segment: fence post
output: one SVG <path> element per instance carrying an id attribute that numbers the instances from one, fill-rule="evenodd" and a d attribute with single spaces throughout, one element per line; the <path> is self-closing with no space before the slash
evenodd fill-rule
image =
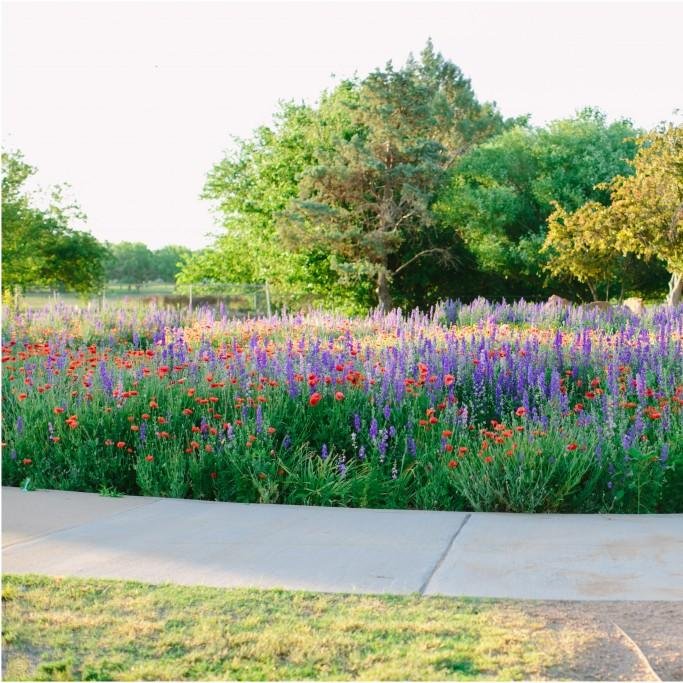
<path id="1" fill-rule="evenodd" d="M 192 284 L 190 284 L 189 287 L 189 312 L 192 313 L 193 305 L 193 297 Z"/>
<path id="2" fill-rule="evenodd" d="M 266 309 L 267 309 L 267 315 L 270 319 L 271 315 L 271 304 L 270 299 L 269 284 L 267 280 L 265 283 Z"/>

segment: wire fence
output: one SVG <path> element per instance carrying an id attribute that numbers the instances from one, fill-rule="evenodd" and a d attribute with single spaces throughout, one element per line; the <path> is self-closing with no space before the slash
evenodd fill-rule
<path id="1" fill-rule="evenodd" d="M 146 283 L 140 286 L 114 283 L 108 283 L 101 293 L 90 295 L 80 295 L 76 293 L 41 287 L 28 287 L 21 290 L 16 288 L 7 302 L 18 308 L 32 308 L 68 304 L 86 308 L 103 308 L 111 305 L 122 306 L 152 305 L 163 307 L 188 308 L 190 311 L 201 306 L 212 306 L 221 307 L 226 314 L 238 316 L 257 315 L 272 315 L 271 291 L 268 283 L 258 284 L 232 283 L 198 283 L 178 284 L 158 282 L 160 283 Z"/>

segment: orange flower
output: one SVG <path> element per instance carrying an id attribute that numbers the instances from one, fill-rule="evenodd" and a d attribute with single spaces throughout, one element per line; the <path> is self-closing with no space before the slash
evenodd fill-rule
<path id="1" fill-rule="evenodd" d="M 460 455 L 464 455 L 468 450 L 468 448 L 463 446 L 461 446 L 458 448 L 458 452 Z"/>
<path id="2" fill-rule="evenodd" d="M 149 402 L 149 406 L 151 409 L 155 409 L 158 408 L 158 403 L 154 400 L 153 400 Z"/>
<path id="3" fill-rule="evenodd" d="M 453 432 L 450 430 L 444 430 L 443 432 L 442 430 L 442 435 L 444 438 L 448 438 L 452 436 Z"/>
<path id="4" fill-rule="evenodd" d="M 24 458 L 22 461 L 22 464 L 27 465 L 33 464 L 32 463 L 32 459 L 28 458 Z"/>
<path id="5" fill-rule="evenodd" d="M 65 409 L 61 407 L 55 407 L 53 412 L 56 414 L 61 414 L 65 412 Z"/>

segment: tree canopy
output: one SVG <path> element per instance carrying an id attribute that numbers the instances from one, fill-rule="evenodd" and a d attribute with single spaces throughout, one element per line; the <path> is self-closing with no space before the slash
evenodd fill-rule
<path id="1" fill-rule="evenodd" d="M 61 187 L 53 188 L 49 205 L 46 209 L 37 208 L 34 196 L 26 189 L 26 183 L 37 170 L 25 162 L 21 153 L 15 151 L 2 153 L 2 289 L 37 286 L 60 287 L 83 294 L 98 291 L 103 285 L 105 276 L 104 265 L 106 250 L 91 234 L 74 228 L 72 224 L 83 217 L 78 207 L 65 203 Z"/>

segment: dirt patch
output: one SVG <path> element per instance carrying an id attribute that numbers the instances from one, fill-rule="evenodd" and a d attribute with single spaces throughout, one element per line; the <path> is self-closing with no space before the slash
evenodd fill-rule
<path id="1" fill-rule="evenodd" d="M 556 633 L 561 664 L 548 672 L 549 677 L 576 680 L 650 680 L 683 681 L 683 602 L 559 602 L 525 602 L 516 604 L 527 614 L 543 620 L 546 628 Z M 566 636 L 572 633 L 581 633 L 583 646 L 576 650 L 576 638 Z"/>

